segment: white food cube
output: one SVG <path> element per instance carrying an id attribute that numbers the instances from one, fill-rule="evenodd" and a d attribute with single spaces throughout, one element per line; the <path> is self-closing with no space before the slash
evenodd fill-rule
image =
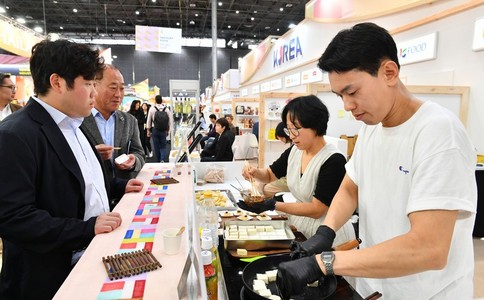
<path id="1" fill-rule="evenodd" d="M 274 230 L 273 226 L 265 226 L 264 228 L 266 232 L 270 232 L 274 231 Z"/>
<path id="2" fill-rule="evenodd" d="M 269 283 L 268 276 L 265 274 L 261 274 L 257 273 L 256 276 L 258 280 L 262 280 L 265 284 L 268 284 Z"/>
<path id="3" fill-rule="evenodd" d="M 273 282 L 276 281 L 277 274 L 277 270 L 269 270 L 271 271 L 266 271 L 266 275 L 268 276 L 268 280 L 269 282 Z"/>
<path id="4" fill-rule="evenodd" d="M 264 289 L 266 290 L 261 290 L 259 291 L 259 295 L 263 297 L 270 297 L 272 294 L 270 290 L 268 289 Z"/>
<path id="5" fill-rule="evenodd" d="M 229 229 L 237 230 L 238 228 L 238 226 L 236 225 L 229 225 Z"/>
<path id="6" fill-rule="evenodd" d="M 261 280 L 259 280 L 255 279 L 253 283 L 253 289 L 256 293 L 257 292 L 261 290 L 267 289 L 266 284 Z"/>
<path id="7" fill-rule="evenodd" d="M 247 256 L 247 250 L 245 249 L 237 249 L 237 255 L 246 256 Z"/>
<path id="8" fill-rule="evenodd" d="M 259 232 L 263 232 L 264 230 L 264 226 L 256 226 L 256 230 Z"/>
<path id="9" fill-rule="evenodd" d="M 256 229 L 254 228 L 250 228 L 247 230 L 249 236 L 250 235 L 256 235 L 257 233 Z"/>

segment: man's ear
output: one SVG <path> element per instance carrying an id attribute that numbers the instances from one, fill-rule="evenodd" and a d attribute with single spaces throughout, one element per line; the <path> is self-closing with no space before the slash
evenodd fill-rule
<path id="1" fill-rule="evenodd" d="M 395 62 L 390 60 L 387 60 L 382 63 L 381 70 L 383 77 L 388 84 L 390 85 L 394 85 L 399 79 L 399 70 L 398 66 Z"/>
<path id="2" fill-rule="evenodd" d="M 51 89 L 57 93 L 61 93 L 66 84 L 65 80 L 56 73 L 54 73 L 50 75 L 49 80 L 51 87 Z"/>

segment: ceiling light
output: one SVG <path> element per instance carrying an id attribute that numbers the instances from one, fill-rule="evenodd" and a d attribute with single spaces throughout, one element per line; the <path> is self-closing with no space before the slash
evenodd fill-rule
<path id="1" fill-rule="evenodd" d="M 5 13 L 6 11 L 4 7 L 0 7 L 0 13 Z"/>
<path id="2" fill-rule="evenodd" d="M 178 26 L 181 24 L 178 22 L 175 24 Z"/>
<path id="3" fill-rule="evenodd" d="M 291 29 L 296 27 L 297 26 L 293 23 L 291 23 L 288 25 L 288 29 L 289 27 Z"/>
<path id="4" fill-rule="evenodd" d="M 253 17 L 251 17 L 251 21 L 254 21 L 256 19 Z"/>
<path id="5" fill-rule="evenodd" d="M 256 35 L 254 33 L 254 38 L 256 38 Z"/>
<path id="6" fill-rule="evenodd" d="M 18 23 L 25 24 L 26 22 L 24 18 L 17 18 L 16 20 Z"/>
<path id="7" fill-rule="evenodd" d="M 277 31 L 280 31 L 279 27 L 278 29 L 277 27 Z"/>
<path id="8" fill-rule="evenodd" d="M 152 0 L 153 3 L 156 3 L 156 0 Z"/>
<path id="9" fill-rule="evenodd" d="M 289 3 L 285 5 L 287 6 L 285 7 L 292 7 L 294 5 L 290 3 Z"/>
<path id="10" fill-rule="evenodd" d="M 119 58 L 115 55 L 113 55 L 112 58 L 114 59 Z M 155 1 L 157 0 L 153 0 Z"/>
<path id="11" fill-rule="evenodd" d="M 282 6 L 280 9 L 281 13 L 284 9 Z"/>
<path id="12" fill-rule="evenodd" d="M 239 10 L 236 10 L 236 14 L 239 14 Z"/>
<path id="13" fill-rule="evenodd" d="M 73 10 L 74 13 L 77 13 L 78 11 L 75 7 Z"/>
<path id="14" fill-rule="evenodd" d="M 60 26 L 59 29 L 62 30 L 64 29 L 63 26 Z"/>
<path id="15" fill-rule="evenodd" d="M 266 30 L 270 29 L 270 26 L 266 26 L 265 28 Z"/>
<path id="16" fill-rule="evenodd" d="M 257 10 L 254 10 L 254 13 L 257 13 Z"/>
<path id="17" fill-rule="evenodd" d="M 56 4 L 59 2 L 55 0 L 52 2 Z"/>
<path id="18" fill-rule="evenodd" d="M 229 25 L 226 27 L 230 29 L 231 27 L 231 25 Z"/>
<path id="19" fill-rule="evenodd" d="M 196 4 L 195 3 L 191 3 L 190 2 L 189 7 L 196 7 Z"/>
<path id="20" fill-rule="evenodd" d="M 232 40 L 228 40 L 230 41 L 226 44 L 229 46 L 234 42 Z"/>
<path id="21" fill-rule="evenodd" d="M 196 15 L 195 13 L 195 17 L 198 17 L 199 16 L 198 12 Z"/>
<path id="22" fill-rule="evenodd" d="M 139 11 L 135 11 L 135 14 L 138 15 L 141 13 Z"/>
<path id="23" fill-rule="evenodd" d="M 192 19 L 189 23 L 190 25 L 194 25 L 195 23 Z"/>
<path id="24" fill-rule="evenodd" d="M 42 33 L 43 31 L 42 27 L 38 26 L 37 25 L 34 29 L 34 31 L 39 32 L 37 33 Z"/>
<path id="25" fill-rule="evenodd" d="M 218 6 L 222 6 L 224 4 L 222 2 L 218 2 Z"/>

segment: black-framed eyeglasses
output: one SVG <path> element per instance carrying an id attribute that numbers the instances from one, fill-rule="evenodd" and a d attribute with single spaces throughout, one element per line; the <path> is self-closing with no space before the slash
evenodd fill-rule
<path id="1" fill-rule="evenodd" d="M 6 87 L 11 89 L 13 93 L 14 92 L 16 91 L 16 86 L 14 85 L 0 85 L 0 87 Z"/>
<path id="2" fill-rule="evenodd" d="M 299 136 L 300 132 L 300 130 L 303 128 L 295 128 L 297 127 L 291 128 L 287 128 L 287 127 L 283 129 L 285 133 L 289 136 L 291 135 L 291 134 L 296 137 Z"/>

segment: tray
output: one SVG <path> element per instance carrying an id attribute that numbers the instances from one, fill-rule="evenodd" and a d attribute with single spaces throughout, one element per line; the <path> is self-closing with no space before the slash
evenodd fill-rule
<path id="1" fill-rule="evenodd" d="M 246 249 L 247 251 L 283 249 L 289 249 L 291 243 L 296 237 L 288 225 L 287 221 L 283 220 L 272 220 L 270 221 L 259 221 L 255 222 L 247 221 L 226 221 L 224 229 L 226 228 L 231 225 L 245 226 L 249 225 L 262 226 L 271 226 L 275 229 L 283 229 L 287 238 L 280 238 L 274 239 L 266 237 L 262 237 L 249 239 L 235 239 L 229 238 L 226 231 L 224 230 L 224 246 L 226 250 Z"/>
<path id="2" fill-rule="evenodd" d="M 212 192 L 219 192 L 224 195 L 225 195 L 227 199 L 225 205 L 226 206 L 218 206 L 217 204 L 217 210 L 220 211 L 228 210 L 231 211 L 235 210 L 239 207 L 236 205 L 236 201 L 235 198 L 232 193 L 229 189 L 211 189 Z M 195 190 L 196 194 L 197 192 L 201 192 L 205 191 L 201 189 L 199 190 Z"/>

